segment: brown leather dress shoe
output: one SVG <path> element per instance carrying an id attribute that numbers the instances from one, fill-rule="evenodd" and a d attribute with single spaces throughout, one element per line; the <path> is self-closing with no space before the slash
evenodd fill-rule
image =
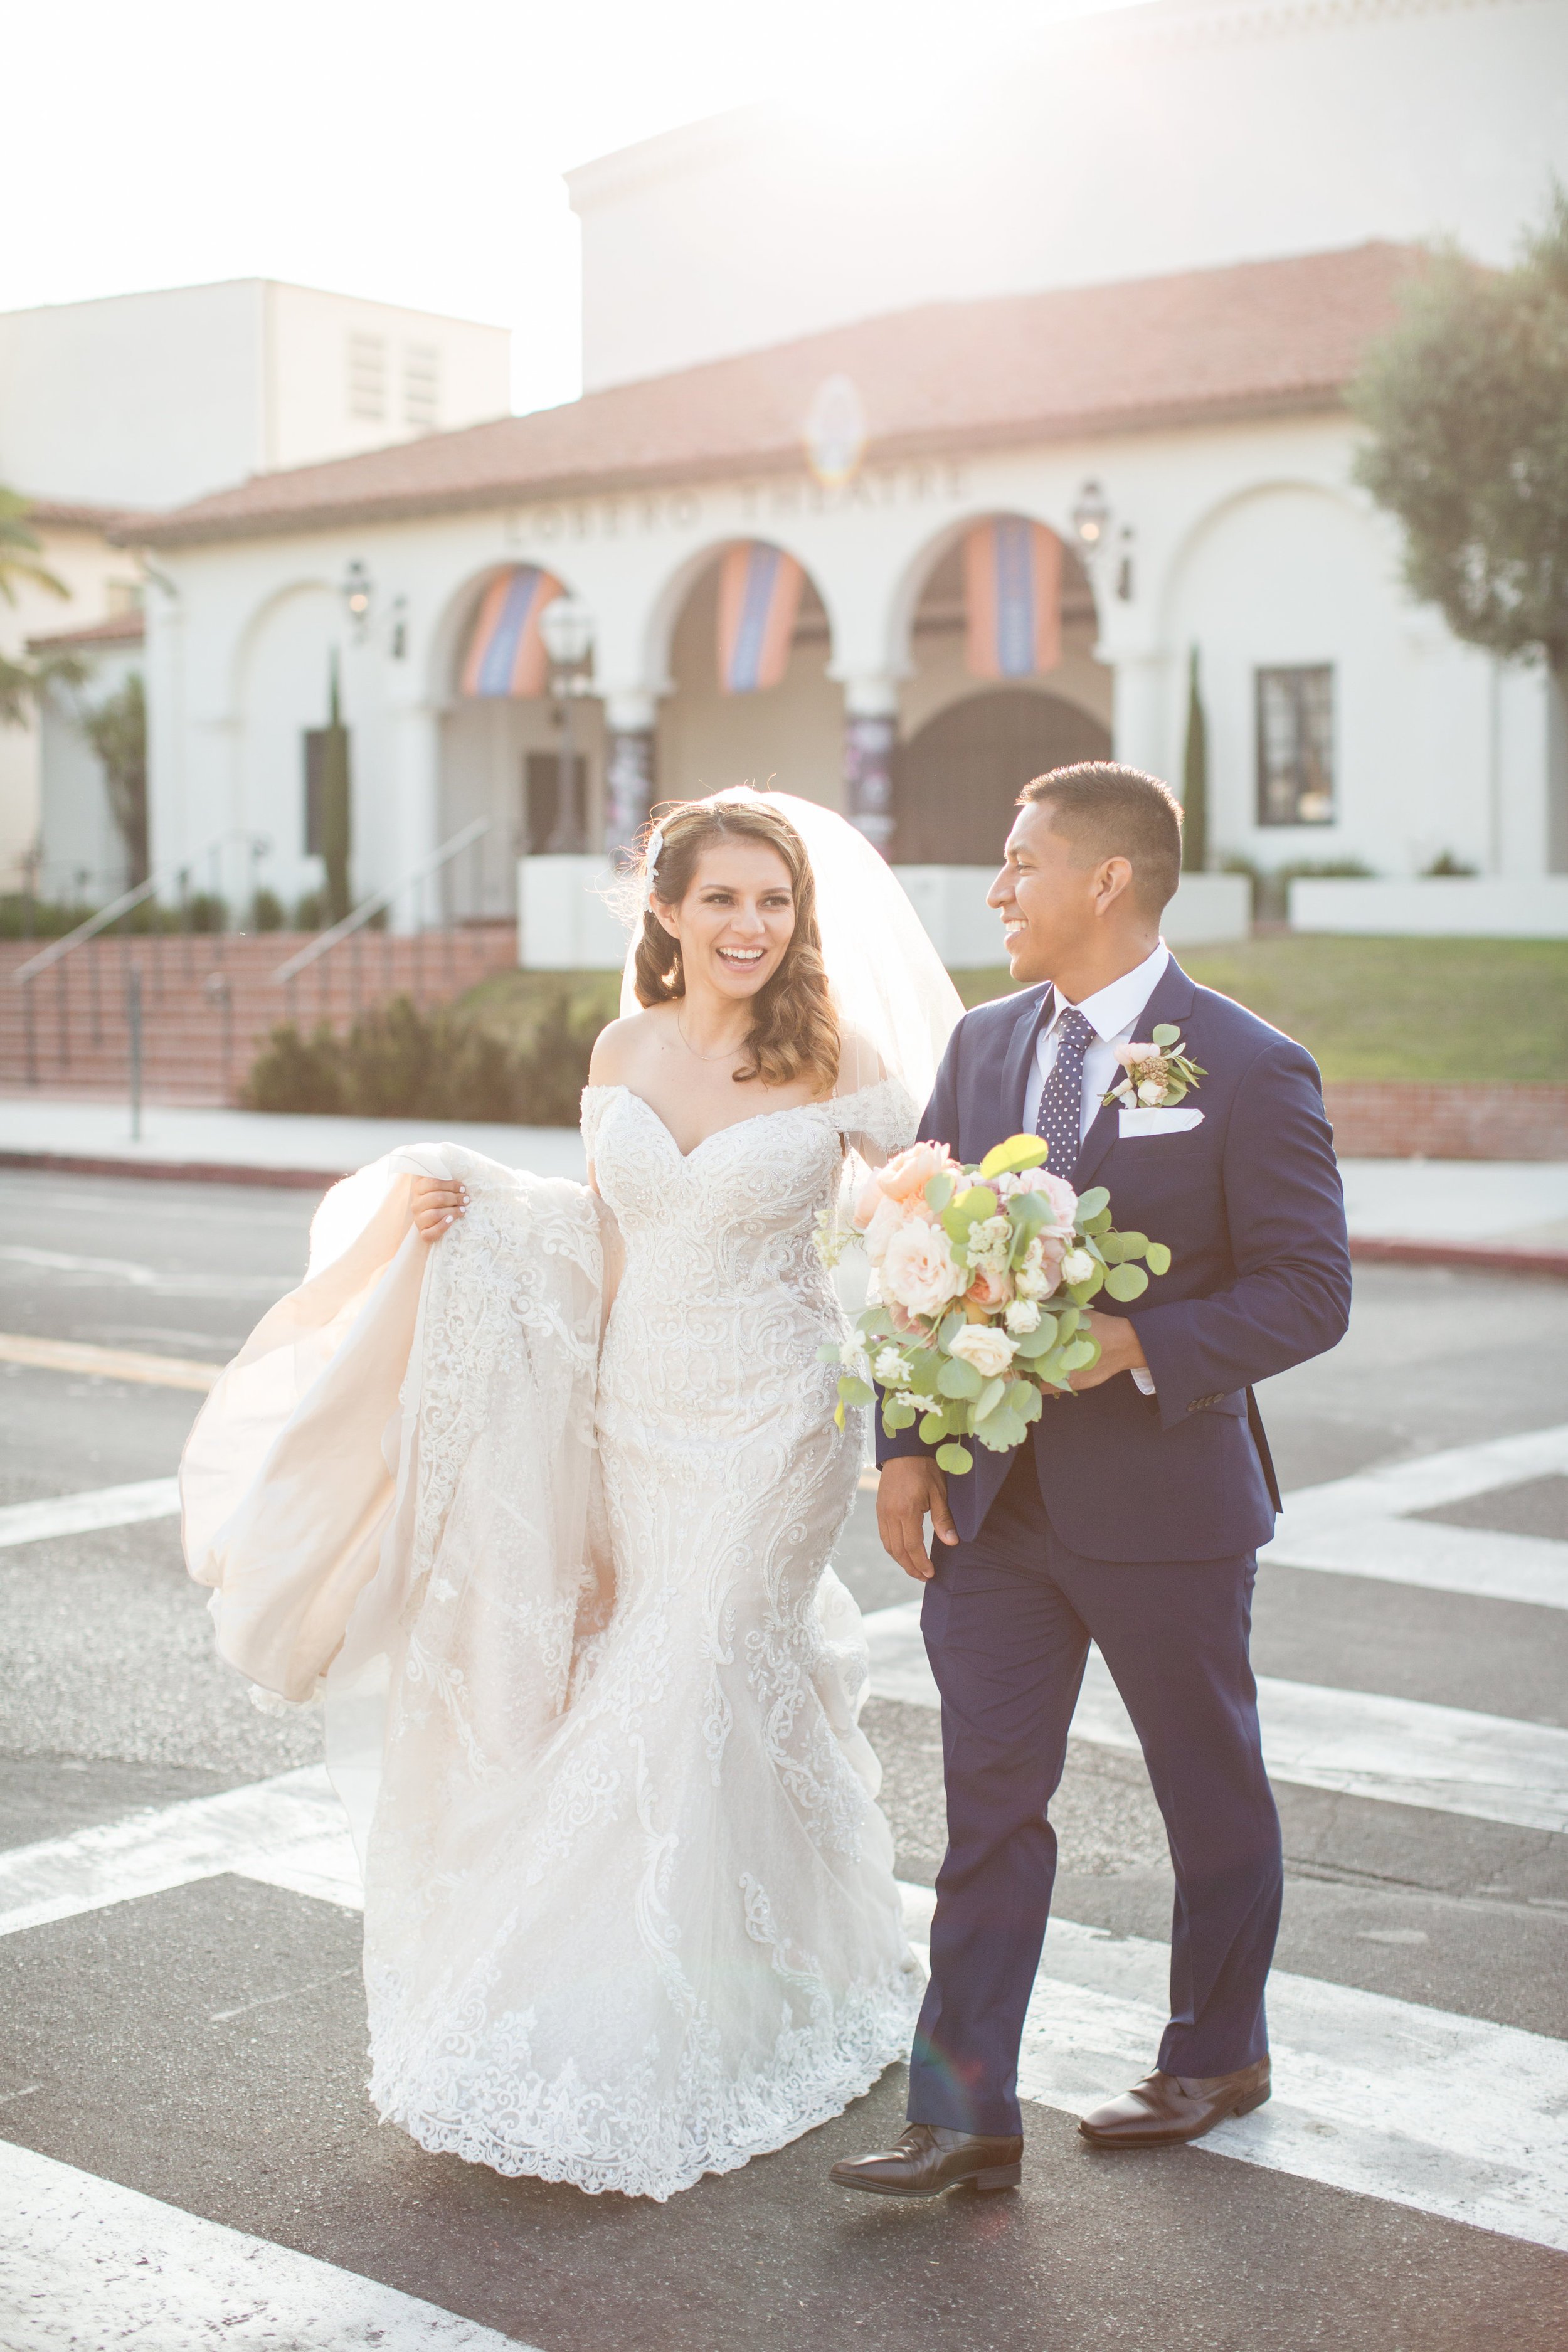
<path id="1" fill-rule="evenodd" d="M 895 2148 L 834 2164 L 829 2177 L 836 2184 L 880 2195 L 919 2199 L 931 2199 L 955 2186 L 967 2185 L 984 2192 L 1016 2187 L 1021 2179 L 1022 2137 L 973 2136 L 947 2127 L 910 2124 Z"/>
<path id="2" fill-rule="evenodd" d="M 1079 2132 L 1098 2145 L 1131 2148 L 1194 2141 L 1227 2117 L 1247 2114 L 1270 2097 L 1270 2061 L 1268 2056 L 1239 2072 L 1206 2078 L 1182 2077 L 1156 2071 L 1121 2097 L 1097 2108 L 1080 2119 Z"/>

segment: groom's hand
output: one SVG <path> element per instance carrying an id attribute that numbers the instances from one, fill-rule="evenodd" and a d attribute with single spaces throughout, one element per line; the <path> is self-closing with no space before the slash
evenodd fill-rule
<path id="1" fill-rule="evenodd" d="M 929 1581 L 934 1571 L 925 1549 L 924 1522 L 929 1513 L 935 1536 L 949 1546 L 959 1540 L 947 1503 L 945 1474 L 928 1456 L 897 1456 L 882 1466 L 878 1491 L 878 1530 L 886 1551 L 914 1580 Z"/>
<path id="2" fill-rule="evenodd" d="M 1075 1391 L 1091 1389 L 1125 1371 L 1146 1367 L 1146 1358 L 1131 1318 L 1087 1309 L 1084 1318 L 1101 1352 L 1096 1363 L 1070 1375 L 1070 1385 Z"/>

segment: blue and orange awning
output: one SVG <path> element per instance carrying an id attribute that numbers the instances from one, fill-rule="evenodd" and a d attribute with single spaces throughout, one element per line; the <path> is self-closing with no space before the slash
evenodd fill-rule
<path id="1" fill-rule="evenodd" d="M 1062 546 L 1056 534 L 1043 525 L 1019 517 L 1000 517 L 973 527 L 964 537 L 964 563 L 967 629 L 966 667 L 973 676 L 995 679 L 1026 677 L 1049 671 L 1060 662 Z"/>
<path id="2" fill-rule="evenodd" d="M 800 563 L 781 550 L 765 542 L 749 541 L 731 547 L 724 555 L 721 572 L 718 613 L 718 665 L 721 691 L 739 695 L 780 684 L 787 667 L 805 576 Z"/>
<path id="3" fill-rule="evenodd" d="M 460 689 L 465 697 L 486 698 L 530 698 L 543 694 L 548 681 L 549 661 L 539 628 L 540 616 L 547 605 L 563 592 L 562 583 L 552 575 L 532 565 L 518 565 L 496 576 L 486 590 L 474 623 L 461 672 Z"/>

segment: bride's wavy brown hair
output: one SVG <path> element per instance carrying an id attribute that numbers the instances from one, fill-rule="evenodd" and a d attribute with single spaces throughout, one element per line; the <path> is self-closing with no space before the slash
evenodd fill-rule
<path id="1" fill-rule="evenodd" d="M 744 1042 L 744 1061 L 732 1074 L 736 1083 L 760 1078 L 765 1086 L 785 1086 L 809 1075 L 824 1096 L 832 1092 L 839 1067 L 839 1036 L 822 954 L 814 875 L 804 842 L 784 815 L 758 802 L 692 802 L 677 806 L 661 818 L 662 841 L 654 875 L 647 873 L 647 836 L 643 841 L 643 880 L 666 906 L 679 906 L 691 887 L 702 852 L 718 841 L 752 840 L 775 851 L 788 870 L 795 904 L 795 929 L 779 969 L 756 996 L 753 1021 Z M 636 950 L 634 984 L 637 1000 L 645 1008 L 680 998 L 686 993 L 680 948 L 647 907 Z"/>

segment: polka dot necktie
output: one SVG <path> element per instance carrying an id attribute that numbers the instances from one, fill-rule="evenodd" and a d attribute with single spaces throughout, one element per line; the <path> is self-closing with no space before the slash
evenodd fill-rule
<path id="1" fill-rule="evenodd" d="M 1070 1182 L 1079 1151 L 1082 1128 L 1083 1074 L 1086 1053 L 1098 1034 L 1079 1010 L 1068 1007 L 1057 1024 L 1057 1055 L 1042 1087 L 1035 1131 L 1049 1144 L 1047 1165 L 1051 1172 Z"/>

